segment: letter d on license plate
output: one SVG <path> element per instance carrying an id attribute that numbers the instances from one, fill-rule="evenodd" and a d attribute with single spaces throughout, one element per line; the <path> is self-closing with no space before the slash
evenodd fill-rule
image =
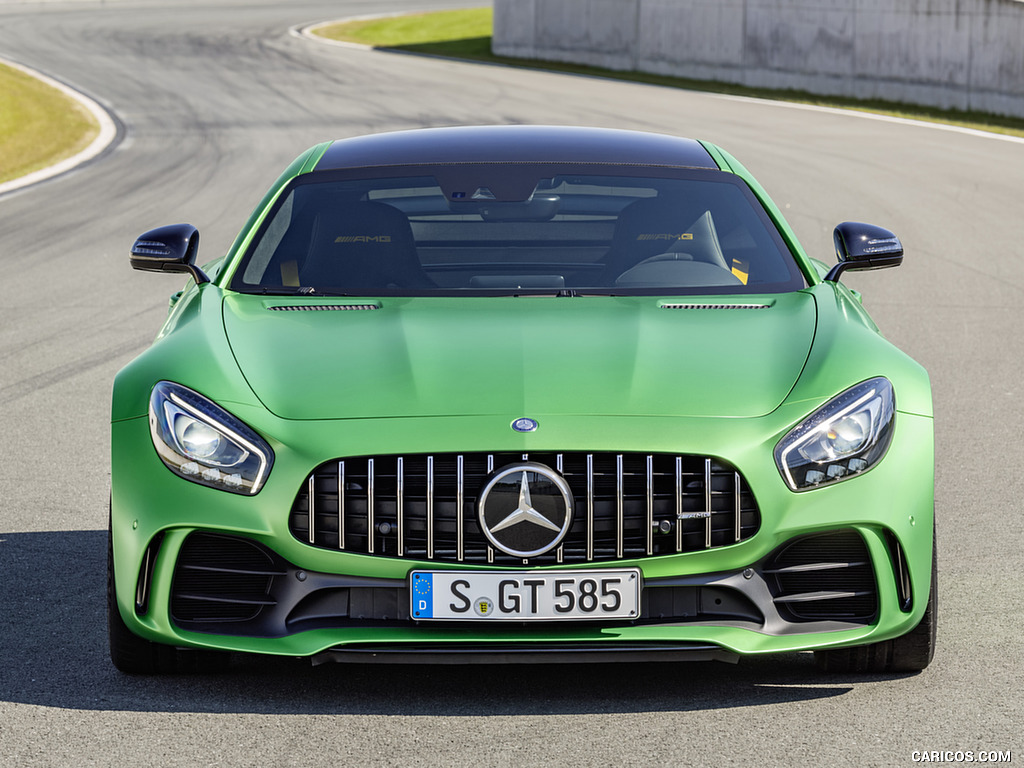
<path id="1" fill-rule="evenodd" d="M 584 571 L 510 572 L 413 571 L 410 575 L 411 615 L 414 620 L 582 620 L 636 619 L 639 615 L 640 573 L 638 569 Z"/>

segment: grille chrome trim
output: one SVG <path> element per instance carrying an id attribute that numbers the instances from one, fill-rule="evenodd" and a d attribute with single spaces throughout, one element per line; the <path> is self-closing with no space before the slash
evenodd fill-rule
<path id="1" fill-rule="evenodd" d="M 621 559 L 623 555 L 623 531 L 625 494 L 624 489 L 624 480 L 623 457 L 620 453 L 616 458 L 616 555 L 617 559 Z"/>
<path id="2" fill-rule="evenodd" d="M 434 497 L 433 456 L 427 456 L 427 492 L 426 507 L 427 529 L 427 551 L 428 559 L 434 559 L 434 510 L 433 499 Z M 400 556 L 402 550 L 400 545 Z"/>
<path id="3" fill-rule="evenodd" d="M 712 516 L 713 512 L 712 503 L 712 482 L 711 459 L 706 457 L 704 470 L 705 506 L 706 517 L 705 520 L 705 548 L 710 549 L 712 545 Z"/>
<path id="4" fill-rule="evenodd" d="M 338 549 L 345 550 L 345 461 L 338 461 L 338 481 L 337 485 L 338 503 L 338 529 L 339 533 L 338 538 Z"/>
<path id="5" fill-rule="evenodd" d="M 647 455 L 645 468 L 646 472 L 647 495 L 646 498 L 647 505 L 646 534 L 646 554 L 649 556 L 653 554 L 654 498 L 653 481 L 653 455 Z"/>
<path id="6" fill-rule="evenodd" d="M 739 472 L 734 472 L 734 497 L 735 501 L 734 514 L 734 521 L 735 525 L 734 532 L 734 540 L 737 542 L 741 540 L 741 478 Z"/>
<path id="7" fill-rule="evenodd" d="M 375 507 L 374 468 L 374 459 L 370 458 L 367 463 L 368 468 L 367 503 L 367 550 L 369 554 L 374 554 L 374 542 L 376 538 L 375 533 L 376 528 L 374 515 Z"/>
<path id="8" fill-rule="evenodd" d="M 569 486 L 578 511 L 562 543 L 554 550 L 525 559 L 498 552 L 484 537 L 477 514 L 477 497 L 492 473 L 509 464 L 521 462 L 522 452 L 501 453 L 419 454 L 339 458 L 320 465 L 297 490 L 288 526 L 298 541 L 323 549 L 441 563 L 495 564 L 509 567 L 604 562 L 701 551 L 746 541 L 760 529 L 760 516 L 754 496 L 736 468 L 706 456 L 641 453 L 601 453 L 543 452 L 526 454 L 527 460 L 558 468 Z"/>
<path id="9" fill-rule="evenodd" d="M 593 454 L 588 454 L 586 459 L 587 487 L 587 501 L 586 558 L 588 562 L 592 561 L 594 557 L 594 500 L 595 496 L 594 485 Z"/>
<path id="10" fill-rule="evenodd" d="M 457 502 L 456 504 L 457 516 L 456 524 L 457 528 L 457 561 L 461 563 L 464 558 L 464 457 L 460 454 L 457 458 Z"/>
<path id="11" fill-rule="evenodd" d="M 397 462 L 397 481 L 396 510 L 398 530 L 398 548 L 396 554 L 400 557 L 404 556 L 405 551 L 404 534 L 405 527 L 404 518 L 404 502 L 405 496 L 404 473 L 404 457 L 398 457 Z M 428 549 L 429 547 L 429 537 L 428 535 Z"/>
<path id="12" fill-rule="evenodd" d="M 682 457 L 676 457 L 675 462 L 675 478 L 676 500 L 676 520 L 675 524 L 676 534 L 676 551 L 681 553 L 683 545 L 683 528 L 680 522 L 682 518 L 683 512 L 682 481 Z"/>
<path id="13" fill-rule="evenodd" d="M 308 523 L 309 535 L 308 540 L 310 544 L 316 544 L 315 527 L 316 510 L 315 507 L 315 476 L 311 475 L 308 480 L 309 506 L 308 504 L 309 525 Z"/>

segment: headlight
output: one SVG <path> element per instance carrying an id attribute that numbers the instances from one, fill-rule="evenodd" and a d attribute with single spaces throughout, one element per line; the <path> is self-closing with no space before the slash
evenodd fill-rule
<path id="1" fill-rule="evenodd" d="M 777 445 L 774 454 L 780 472 L 791 490 L 805 490 L 849 478 L 868 470 L 883 457 L 891 441 L 895 410 L 892 386 L 886 378 L 875 378 L 852 387 L 831 400 L 789 432 Z"/>
<path id="2" fill-rule="evenodd" d="M 273 464 L 273 454 L 266 442 L 251 429 L 229 413 L 198 393 L 179 385 L 162 380 L 154 388 L 150 398 L 149 419 L 152 439 L 160 458 L 174 472 L 185 479 L 211 487 L 242 494 L 255 495 L 262 486 Z"/>

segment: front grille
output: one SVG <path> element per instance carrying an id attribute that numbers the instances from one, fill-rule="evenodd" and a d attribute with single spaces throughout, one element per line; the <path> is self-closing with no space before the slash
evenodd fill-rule
<path id="1" fill-rule="evenodd" d="M 877 611 L 878 596 L 874 573 L 867 548 L 861 536 L 853 529 L 801 537 L 786 545 L 767 561 L 764 572 L 780 615 L 792 621 L 818 621 L 829 620 L 864 623 L 872 620 Z"/>
<path id="2" fill-rule="evenodd" d="M 285 574 L 285 568 L 260 546 L 244 539 L 213 534 L 194 533 L 187 538 L 180 551 L 175 569 L 171 598 L 171 614 L 179 625 L 250 621 L 276 603 L 270 595 L 274 578 Z"/>
<path id="3" fill-rule="evenodd" d="M 743 477 L 732 467 L 712 458 L 658 454 L 550 454 L 494 453 L 360 457 L 330 461 L 317 467 L 297 494 L 289 518 L 290 531 L 298 540 L 319 548 L 382 556 L 452 563 L 527 565 L 586 563 L 699 551 L 742 542 L 756 533 L 761 522 L 757 505 Z M 504 466 L 525 461 L 540 463 L 556 470 L 569 484 L 575 507 L 572 525 L 557 549 L 529 558 L 512 557 L 492 547 L 479 527 L 476 499 L 491 475 Z"/>

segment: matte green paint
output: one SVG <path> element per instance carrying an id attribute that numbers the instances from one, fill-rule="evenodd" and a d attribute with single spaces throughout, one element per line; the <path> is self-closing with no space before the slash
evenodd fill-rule
<path id="1" fill-rule="evenodd" d="M 120 595 L 131 596 L 145 546 L 157 532 L 165 532 L 150 611 L 145 618 L 135 618 L 129 598 L 122 601 L 122 611 L 135 630 L 150 638 L 186 644 L 285 654 L 311 654 L 343 642 L 466 638 L 466 633 L 431 624 L 415 631 L 351 629 L 321 630 L 281 639 L 219 638 L 176 630 L 168 619 L 166 600 L 178 548 L 190 530 L 220 530 L 248 536 L 269 545 L 300 568 L 401 580 L 414 568 L 437 567 L 423 562 L 314 550 L 293 539 L 287 529 L 287 511 L 308 467 L 327 457 L 361 452 L 385 452 L 399 438 L 409 452 L 487 449 L 540 451 L 557 446 L 580 447 L 564 437 L 574 431 L 571 417 L 542 419 L 544 434 L 516 435 L 507 428 L 508 420 L 480 417 L 468 419 L 406 419 L 292 423 L 280 426 L 291 442 L 300 432 L 309 439 L 301 454 L 273 441 L 278 460 L 267 486 L 253 499 L 183 482 L 163 467 L 152 448 L 146 419 L 127 420 L 114 426 L 115 453 L 113 471 L 115 517 L 145 501 L 148 505 L 134 530 L 126 518 L 114 528 Z M 731 427 L 705 441 L 699 435 L 710 431 L 705 419 L 597 419 L 592 440 L 580 439 L 595 450 L 695 450 L 699 447 L 730 456 L 749 481 L 765 517 L 760 534 L 746 543 L 706 552 L 624 561 L 615 565 L 640 567 L 646 579 L 742 569 L 796 534 L 855 526 L 863 532 L 874 552 L 884 617 L 875 625 L 837 633 L 772 637 L 750 630 L 723 629 L 722 646 L 745 653 L 808 649 L 845 641 L 876 641 L 907 632 L 921 618 L 930 576 L 932 497 L 921 489 L 931 482 L 931 420 L 907 415 L 901 418 L 887 459 L 856 480 L 797 495 L 787 491 L 769 455 L 780 434 L 777 420 L 730 420 Z M 703 627 L 639 627 L 610 630 L 552 626 L 526 632 L 489 626 L 473 638 L 488 641 L 523 637 L 690 641 L 718 639 L 717 629 Z M 916 609 L 906 615 L 896 608 L 892 573 L 880 537 L 886 527 L 894 532 L 905 548 L 911 563 Z M 490 434 L 490 440 L 466 439 L 461 435 Z"/>
<path id="2" fill-rule="evenodd" d="M 814 332 L 814 299 L 805 293 L 743 299 L 771 303 L 771 308 L 755 310 L 667 310 L 658 298 L 578 298 L 530 297 L 381 299 L 379 311 L 275 312 L 266 307 L 272 303 L 259 296 L 231 295 L 225 299 L 224 323 L 232 350 L 252 389 L 271 412 L 289 419 L 358 418 L 492 414 L 506 412 L 656 416 L 683 415 L 750 417 L 769 414 L 785 399 L 803 367 Z M 295 371 L 309 371 L 315 375 L 296 376 Z"/>
<path id="3" fill-rule="evenodd" d="M 883 338 L 859 302 L 843 284 L 823 282 L 776 207 L 734 158 L 706 144 L 720 166 L 742 176 L 767 206 L 812 285 L 792 294 L 741 297 L 743 304 L 764 301 L 768 309 L 664 309 L 664 302 L 715 305 L 716 297 L 657 297 L 383 298 L 373 311 L 275 312 L 266 307 L 309 300 L 238 295 L 224 289 L 252 233 L 287 180 L 314 167 L 326 144 L 301 155 L 271 189 L 236 240 L 215 282 L 199 286 L 189 281 L 152 346 L 117 374 L 112 401 L 112 526 L 117 598 L 125 623 L 139 636 L 178 645 L 304 656 L 347 642 L 503 641 L 572 640 L 710 642 L 735 652 L 757 654 L 872 642 L 904 634 L 919 622 L 927 599 L 932 554 L 933 478 L 932 406 L 927 373 Z M 169 621 L 168 595 L 177 551 L 191 530 L 222 531 L 259 540 L 299 568 L 397 580 L 425 562 L 317 550 L 296 540 L 287 529 L 288 511 L 300 485 L 314 465 L 339 456 L 518 450 L 677 452 L 724 457 L 745 476 L 761 508 L 762 530 L 748 541 L 719 549 L 596 566 L 639 566 L 645 579 L 743 570 L 795 535 L 851 527 L 861 530 L 873 556 L 882 609 L 877 623 L 849 631 L 773 636 L 735 627 L 675 626 L 600 628 L 584 624 L 551 624 L 529 627 L 489 624 L 472 633 L 438 624 L 378 629 L 323 629 L 277 638 L 228 637 L 182 632 Z M 157 457 L 150 436 L 146 409 L 153 384 L 166 378 L 205 394 L 261 434 L 275 452 L 275 464 L 264 488 L 252 498 L 192 484 L 171 473 Z M 898 410 L 893 440 L 886 457 L 862 476 L 796 494 L 787 489 L 773 460 L 773 448 L 793 426 L 844 389 L 878 375 L 892 381 Z M 893 532 L 908 556 L 914 595 L 913 611 L 899 611 L 884 531 Z M 138 617 L 132 604 L 144 548 L 163 532 L 149 612 Z M 519 416 L 535 417 L 542 427 L 535 433 L 518 434 L 508 427 Z"/>

